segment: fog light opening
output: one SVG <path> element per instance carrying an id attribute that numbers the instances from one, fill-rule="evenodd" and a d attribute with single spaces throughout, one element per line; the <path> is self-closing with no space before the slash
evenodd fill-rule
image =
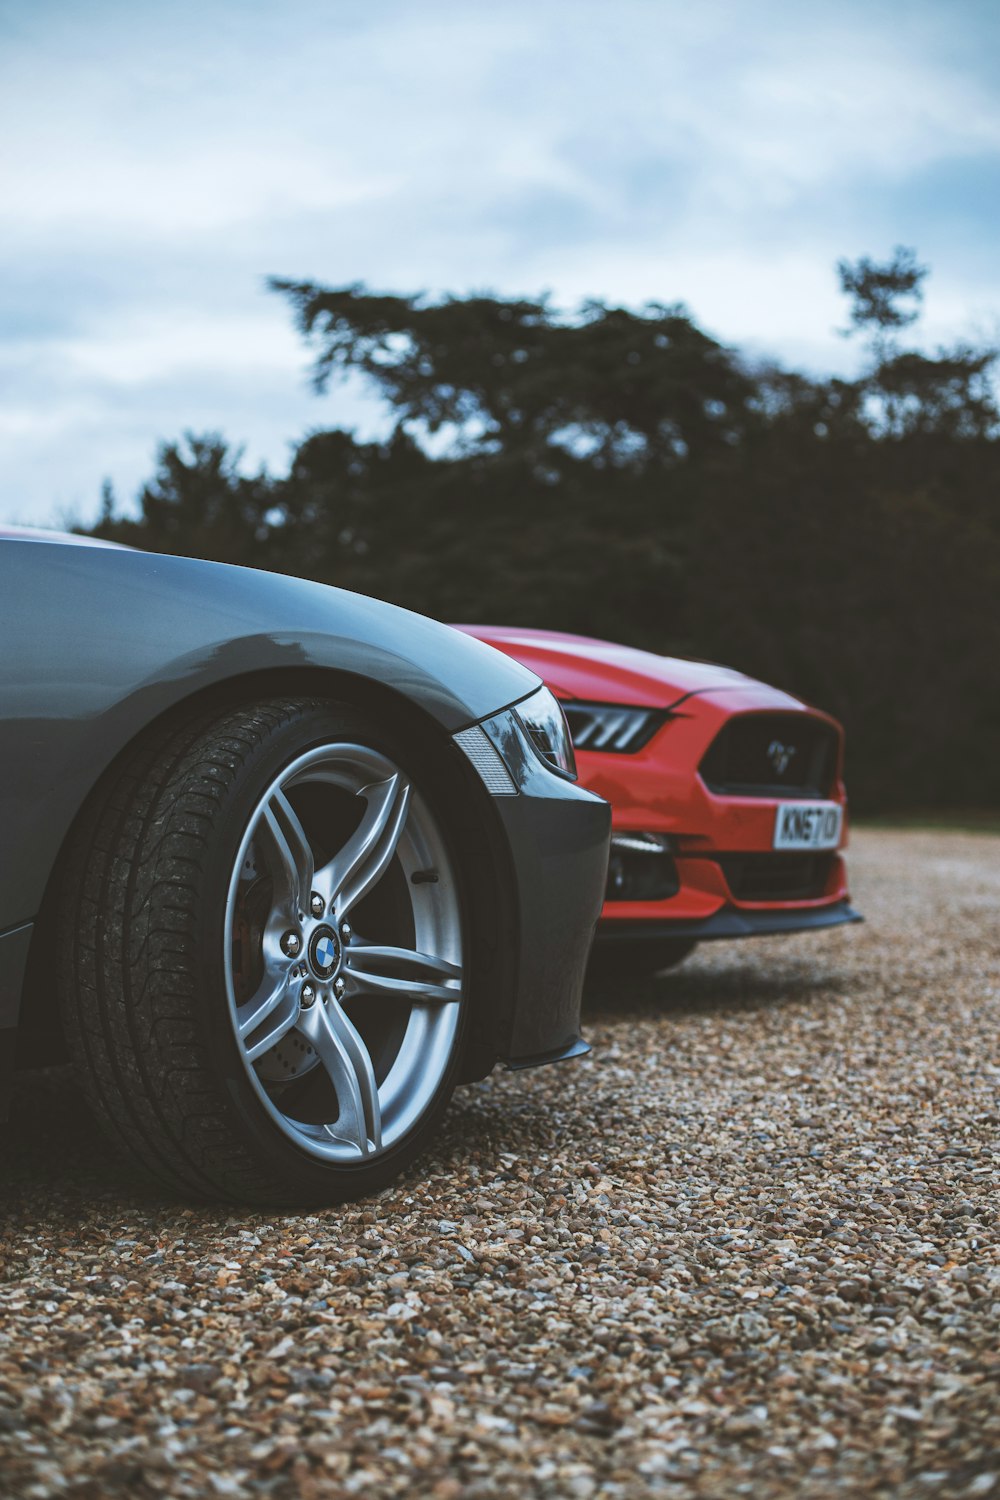
<path id="1" fill-rule="evenodd" d="M 625 832 L 612 834 L 606 894 L 606 901 L 653 901 L 667 899 L 679 891 L 679 878 L 673 852 L 673 842 L 668 835 L 643 832 Z"/>

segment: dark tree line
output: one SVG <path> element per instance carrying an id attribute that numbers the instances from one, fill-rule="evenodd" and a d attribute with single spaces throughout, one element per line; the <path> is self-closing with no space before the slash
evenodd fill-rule
<path id="1" fill-rule="evenodd" d="M 959 346 L 928 356 L 903 342 L 919 311 L 925 268 L 900 249 L 889 263 L 840 263 L 852 330 L 866 340 L 866 368 L 858 380 L 820 379 L 747 361 L 700 330 L 682 308 L 650 304 L 636 312 L 592 301 L 567 317 L 549 303 L 479 296 L 438 301 L 277 281 L 313 351 L 316 389 L 353 370 L 371 382 L 396 418 L 391 439 L 369 444 L 338 428 L 312 433 L 299 444 L 286 475 L 243 475 L 236 452 L 220 436 L 192 436 L 161 449 L 155 475 L 139 493 L 136 519 L 118 514 L 110 489 L 95 534 L 137 545 L 301 574 L 384 597 L 441 618 L 558 627 L 733 664 L 826 707 L 848 726 L 850 786 L 857 806 L 870 809 L 1000 805 L 1000 430 L 993 350 Z"/>

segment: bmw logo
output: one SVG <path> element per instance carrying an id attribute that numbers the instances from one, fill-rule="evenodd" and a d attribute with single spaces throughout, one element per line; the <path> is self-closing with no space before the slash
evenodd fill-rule
<path id="1" fill-rule="evenodd" d="M 324 926 L 316 930 L 310 942 L 309 953 L 311 967 L 318 978 L 323 979 L 330 978 L 339 965 L 341 954 L 341 947 L 338 935 L 332 928 Z"/>

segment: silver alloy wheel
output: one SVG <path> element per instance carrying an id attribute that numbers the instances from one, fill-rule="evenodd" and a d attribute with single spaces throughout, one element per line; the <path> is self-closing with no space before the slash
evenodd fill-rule
<path id="1" fill-rule="evenodd" d="M 298 756 L 268 788 L 249 820 L 230 879 L 226 911 L 225 971 L 228 1002 L 242 1060 L 254 1089 L 278 1127 L 309 1155 L 331 1163 L 369 1161 L 401 1139 L 421 1118 L 438 1090 L 454 1050 L 463 990 L 463 934 L 456 878 L 440 829 L 429 807 L 402 770 L 383 754 L 356 743 L 329 743 Z"/>

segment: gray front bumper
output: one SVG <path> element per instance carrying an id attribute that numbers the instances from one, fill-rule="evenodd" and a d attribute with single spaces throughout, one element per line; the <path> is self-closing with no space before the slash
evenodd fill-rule
<path id="1" fill-rule="evenodd" d="M 578 1055 L 588 1050 L 580 1036 L 580 1008 L 586 965 L 604 895 L 612 810 L 606 802 L 548 767 L 537 757 L 515 715 L 506 710 L 481 725 L 511 778 L 511 788 L 493 793 L 493 803 L 513 872 L 514 900 L 506 936 L 512 968 L 510 990 L 514 998 L 505 1034 L 494 1037 L 495 1055 L 512 1067 L 525 1067 Z"/>
<path id="2" fill-rule="evenodd" d="M 24 976 L 34 925 L 28 922 L 0 935 L 0 1121 L 6 1119 L 9 1107 L 16 1052 L 17 1028 Z"/>

